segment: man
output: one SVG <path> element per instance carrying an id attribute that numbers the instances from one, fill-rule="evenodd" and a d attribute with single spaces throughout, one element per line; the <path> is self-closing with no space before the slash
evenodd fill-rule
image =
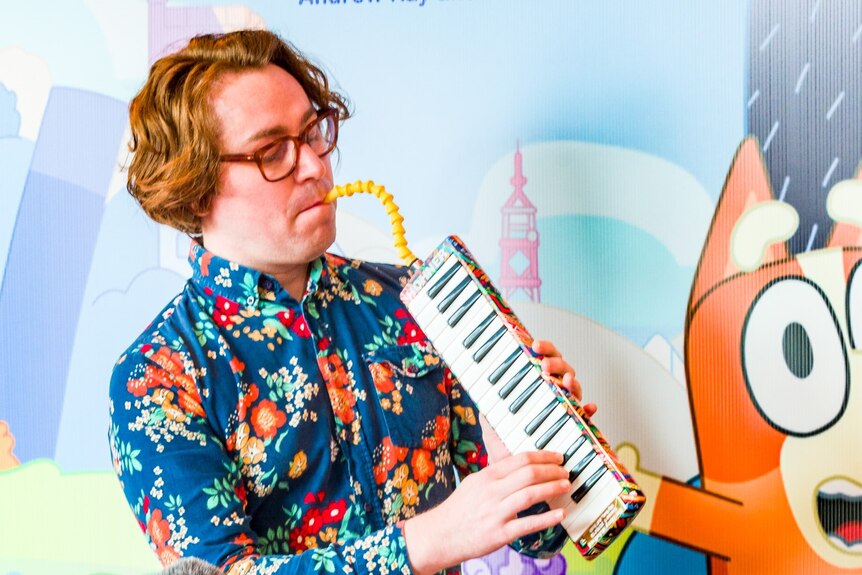
<path id="1" fill-rule="evenodd" d="M 558 552 L 567 537 L 558 525 L 563 515 L 542 502 L 567 492 L 568 484 L 560 453 L 540 452 L 510 456 L 498 447 L 491 465 L 474 406 L 397 298 L 407 274 L 405 268 L 346 260 L 324 252 L 335 239 L 335 205 L 321 202 L 334 183 L 329 155 L 336 145 L 338 124 L 349 116 L 345 101 L 330 89 L 324 74 L 274 34 L 260 30 L 194 38 L 186 48 L 155 63 L 144 87 L 129 105 L 134 157 L 129 168 L 129 189 L 150 216 L 194 236 L 190 257 L 194 276 L 118 361 L 111 382 L 111 445 L 116 470 L 129 503 L 163 564 L 168 565 L 181 556 L 197 556 L 232 573 L 433 573 L 508 544 L 536 556 Z M 534 349 L 546 355 L 542 369 L 563 376 L 563 385 L 577 397 L 581 393 L 573 371 L 549 342 L 535 342 Z M 453 465 L 465 477 L 456 489 Z"/>

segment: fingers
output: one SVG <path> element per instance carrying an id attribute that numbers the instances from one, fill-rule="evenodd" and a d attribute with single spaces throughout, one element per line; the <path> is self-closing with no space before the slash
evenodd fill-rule
<path id="1" fill-rule="evenodd" d="M 486 468 L 490 473 L 499 478 L 508 477 L 523 467 L 533 465 L 551 465 L 563 469 L 561 466 L 563 462 L 563 454 L 557 452 L 544 450 L 522 452 L 502 459 L 496 463 Z"/>
<path id="2" fill-rule="evenodd" d="M 501 511 L 508 516 L 512 517 L 536 504 L 554 499 L 568 492 L 571 488 L 567 471 L 560 466 L 533 466 L 522 470 L 505 480 L 511 492 L 500 500 Z"/>
<path id="3" fill-rule="evenodd" d="M 547 356 L 558 357 L 561 355 L 560 353 L 552 342 L 545 340 L 535 339 L 532 344 L 532 348 L 536 353 Z"/>
<path id="4" fill-rule="evenodd" d="M 561 383 L 562 387 L 569 391 L 579 402 L 582 396 L 582 388 L 579 381 L 570 373 L 566 373 L 563 377 Z"/>
<path id="5" fill-rule="evenodd" d="M 542 531 L 557 525 L 565 518 L 565 512 L 561 509 L 552 509 L 548 511 L 540 514 L 534 514 L 510 520 L 506 526 L 506 531 L 507 539 L 514 540 L 536 532 Z"/>

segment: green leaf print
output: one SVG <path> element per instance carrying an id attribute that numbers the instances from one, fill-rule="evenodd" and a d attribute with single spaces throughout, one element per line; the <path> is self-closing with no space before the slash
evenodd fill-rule
<path id="1" fill-rule="evenodd" d="M 265 318 L 263 322 L 264 327 L 273 327 L 281 337 L 288 341 L 292 341 L 293 337 L 287 328 L 280 320 L 272 318 Z"/>
<path id="2" fill-rule="evenodd" d="M 335 573 L 335 565 L 333 559 L 335 556 L 335 551 L 330 547 L 326 547 L 324 548 L 317 548 L 312 551 L 312 556 L 315 561 L 314 568 L 317 572 L 322 570 L 328 573 Z"/>
<path id="3" fill-rule="evenodd" d="M 252 274 L 246 272 L 244 276 L 240 287 L 243 294 L 248 298 L 256 298 L 257 292 L 257 288 L 256 284 L 253 279 Z"/>
<path id="4" fill-rule="evenodd" d="M 131 444 L 124 442 L 120 442 L 118 448 L 118 453 L 120 462 L 121 470 L 128 471 L 130 475 L 137 471 L 138 472 L 142 471 L 142 465 L 137 459 L 140 453 L 140 449 L 132 450 Z"/>
<path id="5" fill-rule="evenodd" d="M 228 477 L 223 478 L 218 478 L 214 479 L 212 487 L 203 488 L 203 492 L 210 496 L 207 501 L 207 509 L 210 510 L 218 506 L 226 508 L 235 500 L 236 496 L 232 483 Z"/>

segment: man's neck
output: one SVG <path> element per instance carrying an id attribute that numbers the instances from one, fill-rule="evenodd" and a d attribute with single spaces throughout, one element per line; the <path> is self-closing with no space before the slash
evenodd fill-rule
<path id="1" fill-rule="evenodd" d="M 306 264 L 303 269 L 298 267 L 295 271 L 285 272 L 269 272 L 295 300 L 301 301 L 305 293 L 308 280 L 308 276 L 309 264 Z"/>

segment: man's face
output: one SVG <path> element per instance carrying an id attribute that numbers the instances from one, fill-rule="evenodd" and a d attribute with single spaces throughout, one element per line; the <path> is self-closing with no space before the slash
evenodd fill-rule
<path id="1" fill-rule="evenodd" d="M 320 158 L 305 144 L 299 150 L 296 167 L 291 176 L 276 182 L 265 181 L 254 162 L 223 162 L 217 191 L 210 210 L 201 220 L 204 245 L 217 255 L 274 275 L 283 281 L 282 276 L 305 272 L 307 263 L 321 255 L 335 239 L 335 204 L 321 204 L 324 195 L 332 188 L 333 179 L 329 155 Z M 220 154 L 250 154 L 282 135 L 299 135 L 316 116 L 316 111 L 298 82 L 284 70 L 273 65 L 260 69 L 226 74 L 214 90 L 212 105 L 221 129 L 219 148 Z"/>

